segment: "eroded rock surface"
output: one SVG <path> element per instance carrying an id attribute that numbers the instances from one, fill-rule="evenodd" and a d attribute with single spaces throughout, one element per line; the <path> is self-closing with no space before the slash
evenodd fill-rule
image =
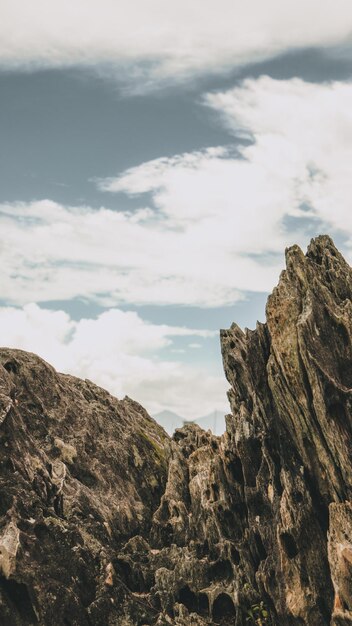
<path id="1" fill-rule="evenodd" d="M 229 394 L 231 409 L 225 434 L 220 439 L 194 425 L 187 425 L 170 440 L 138 404 L 129 399 L 118 401 L 92 383 L 59 374 L 36 356 L 13 350 L 0 350 L 0 624 L 18 625 L 187 626 L 225 625 L 320 626 L 347 626 L 352 624 L 352 528 L 351 403 L 352 271 L 327 236 L 311 242 L 306 256 L 297 246 L 287 250 L 287 266 L 267 304 L 267 322 L 244 332 L 236 325 L 220 333 L 224 366 L 231 388 Z"/>
<path id="2" fill-rule="evenodd" d="M 165 489 L 169 450 L 169 438 L 140 405 L 127 398 L 120 402 L 92 383 L 56 373 L 52 367 L 34 355 L 20 351 L 0 349 L 0 407 L 7 411 L 0 426 L 0 625 L 43 624 L 47 625 L 88 624 L 115 624 L 125 597 L 131 593 L 119 579 L 115 570 L 116 555 L 121 546 L 133 535 L 148 536 L 153 514 Z M 133 608 L 136 623 L 149 623 L 156 612 L 152 605 L 142 601 Z"/>

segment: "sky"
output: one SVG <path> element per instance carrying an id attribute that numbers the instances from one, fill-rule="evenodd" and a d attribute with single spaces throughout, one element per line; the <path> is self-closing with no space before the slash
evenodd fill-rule
<path id="1" fill-rule="evenodd" d="M 92 380 L 121 398 L 127 395 L 141 402 L 152 415 L 167 409 L 191 420 L 215 410 L 228 412 L 227 385 L 222 367 L 218 330 L 235 323 L 253 329 L 257 320 L 265 321 L 265 301 L 284 267 L 284 248 L 297 242 L 304 250 L 313 236 L 328 232 L 350 262 L 352 255 L 352 65 L 352 3 L 348 0 L 265 1 L 253 0 L 128 0 L 31 0 L 0 0 L 0 272 L 0 345 L 34 351 L 61 371 Z"/>

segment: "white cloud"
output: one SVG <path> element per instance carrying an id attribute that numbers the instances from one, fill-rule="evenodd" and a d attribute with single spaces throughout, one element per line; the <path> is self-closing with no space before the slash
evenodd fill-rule
<path id="1" fill-rule="evenodd" d="M 242 129 L 249 131 L 255 143 L 241 151 L 252 168 L 257 167 L 269 178 L 274 181 L 277 192 L 283 195 L 283 187 L 287 185 L 287 202 L 284 210 L 288 215 L 305 218 L 318 218 L 329 228 L 337 229 L 348 235 L 352 235 L 352 213 L 350 209 L 352 182 L 350 165 L 352 156 L 352 84 L 336 82 L 319 85 L 307 83 L 299 79 L 278 82 L 266 76 L 256 81 L 247 79 L 241 88 L 222 93 L 209 94 L 205 101 L 221 114 L 229 129 L 235 134 Z M 310 211 L 302 210 L 302 204 L 310 205 Z"/>
<path id="2" fill-rule="evenodd" d="M 265 266 L 261 258 L 251 267 L 247 265 L 248 255 L 273 255 L 295 241 L 305 246 L 307 238 L 305 224 L 310 230 L 327 229 L 345 236 L 352 236 L 352 213 L 350 209 L 352 186 L 350 167 L 352 160 L 352 83 L 311 84 L 298 79 L 280 81 L 265 76 L 244 81 L 241 86 L 227 92 L 206 94 L 204 104 L 211 107 L 234 136 L 247 136 L 251 144 L 239 147 L 239 158 L 232 154 L 230 149 L 220 147 L 166 159 L 159 159 L 128 170 L 119 177 L 103 181 L 100 186 L 107 191 L 133 194 L 152 191 L 155 206 L 174 228 L 182 230 L 185 243 L 192 239 L 215 264 L 206 266 L 224 279 L 230 271 L 233 285 L 240 289 L 265 289 L 278 271 L 278 264 Z M 284 226 L 291 217 L 290 229 Z M 295 222 L 291 218 L 302 218 Z"/>
<path id="3" fill-rule="evenodd" d="M 205 95 L 205 105 L 212 107 L 233 134 L 244 133 L 252 138 L 252 143 L 241 147 L 239 156 L 228 148 L 216 147 L 198 152 L 157 159 L 128 170 L 118 177 L 99 182 L 103 190 L 134 195 L 149 191 L 151 198 L 150 206 L 133 213 L 83 207 L 65 207 L 49 201 L 0 205 L 2 298 L 9 303 L 22 304 L 32 301 L 62 300 L 80 296 L 98 301 L 106 306 L 117 306 L 121 303 L 220 306 L 236 302 L 245 290 L 270 291 L 275 283 L 283 263 L 283 248 L 295 242 L 305 246 L 311 234 L 326 231 L 352 237 L 352 213 L 350 209 L 352 182 L 350 167 L 352 160 L 352 87 L 351 83 L 310 84 L 297 79 L 282 82 L 263 76 L 257 80 L 248 80 L 234 90 Z"/>
<path id="4" fill-rule="evenodd" d="M 286 50 L 315 46 L 335 46 L 349 41 L 352 25 L 352 8 L 350 0 L 324 0 L 323 4 L 317 0 L 297 0 L 293 3 L 274 0 L 238 0 L 199 0 L 174 2 L 162 0 L 131 0 L 124 2 L 109 0 L 34 0 L 29 3 L 21 0 L 2 0 L 0 30 L 0 62 L 5 68 L 25 67 L 29 68 L 81 66 L 86 67 L 100 67 L 100 71 L 131 81 L 138 85 L 157 82 L 166 78 L 185 78 L 197 74 L 222 71 L 243 63 L 272 56 Z"/>
<path id="5" fill-rule="evenodd" d="M 61 206 L 49 201 L 26 204 L 0 205 L 0 225 L 4 244 L 0 254 L 3 269 L 2 298 L 8 302 L 23 304 L 31 300 L 36 301 L 68 299 L 79 296 L 95 299 L 108 307 L 121 303 L 187 304 L 211 306 L 234 302 L 241 297 L 230 276 L 231 268 L 226 266 L 226 260 L 219 247 L 218 235 L 207 230 L 207 224 L 192 224 L 180 229 L 176 221 L 166 216 L 149 218 L 150 212 L 141 211 L 141 220 L 135 215 L 103 209 L 97 211 L 85 208 L 78 209 Z M 262 276 L 260 288 L 269 287 L 273 278 L 269 269 L 261 269 L 252 259 L 237 259 L 238 266 L 247 277 L 247 289 L 256 284 L 256 272 Z"/>
<path id="6" fill-rule="evenodd" d="M 35 304 L 29 304 L 20 309 L 9 307 L 0 307 L 0 345 L 33 351 L 52 364 L 60 371 L 84 378 L 88 378 L 120 398 L 126 394 L 141 402 L 152 414 L 167 408 L 189 418 L 201 415 L 212 407 L 227 409 L 225 376 L 213 374 L 205 368 L 188 365 L 182 362 L 164 360 L 158 352 L 163 348 L 171 346 L 175 337 L 184 336 L 207 338 L 215 334 L 210 331 L 147 323 L 134 312 L 125 312 L 115 309 L 104 312 L 96 319 L 72 320 L 64 311 L 53 311 L 42 308 Z"/>

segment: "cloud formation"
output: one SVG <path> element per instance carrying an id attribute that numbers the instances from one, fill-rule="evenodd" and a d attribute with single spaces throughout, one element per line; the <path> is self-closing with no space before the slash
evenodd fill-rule
<path id="1" fill-rule="evenodd" d="M 42 308 L 35 304 L 28 304 L 21 309 L 10 307 L 0 307 L 0 345 L 32 351 L 48 361 L 60 371 L 84 378 L 88 378 L 120 398 L 127 394 L 140 402 L 153 414 L 167 407 L 184 416 L 190 418 L 204 414 L 212 407 L 227 410 L 226 390 L 227 385 L 223 376 L 211 373 L 207 368 L 169 360 L 161 357 L 160 350 L 171 345 L 176 337 L 207 338 L 215 334 L 211 331 L 152 324 L 143 320 L 134 312 L 126 312 L 116 309 L 108 310 L 95 319 L 72 320 L 65 311 L 53 311 Z"/>
<path id="2" fill-rule="evenodd" d="M 257 80 L 245 80 L 241 88 L 221 93 L 208 94 L 204 101 L 217 111 L 233 135 L 241 131 L 247 132 L 253 143 L 241 151 L 253 172 L 258 169 L 273 182 L 273 186 L 284 201 L 284 186 L 288 186 L 285 208 L 281 208 L 288 216 L 319 220 L 326 226 L 349 236 L 352 234 L 352 215 L 350 208 L 352 185 L 350 166 L 352 154 L 352 84 L 348 82 L 335 82 L 318 85 L 305 82 L 299 79 L 280 81 L 265 76 Z M 275 202 L 270 205 L 272 213 Z"/>
<path id="3" fill-rule="evenodd" d="M 0 253 L 3 271 L 2 298 L 10 303 L 23 304 L 30 301 L 65 300 L 80 296 L 94 300 L 105 306 L 113 306 L 119 303 L 154 304 L 184 304 L 206 306 L 215 306 L 234 302 L 242 296 L 231 277 L 221 250 L 219 234 L 222 238 L 221 226 L 218 234 L 209 232 L 207 224 L 192 223 L 181 229 L 166 216 L 158 217 L 154 210 L 148 209 L 132 213 L 119 213 L 105 208 L 97 211 L 87 208 L 64 207 L 49 201 L 24 204 L 0 205 L 0 226 L 2 230 L 4 245 Z M 258 285 L 257 272 L 262 278 L 260 290 L 271 285 L 271 274 L 252 260 L 238 258 L 238 269 L 247 275 L 247 280 L 239 278 L 242 288 L 250 288 Z"/>
<path id="4" fill-rule="evenodd" d="M 349 207 L 352 188 L 350 169 L 352 154 L 352 83 L 339 83 L 313 84 L 297 79 L 279 81 L 263 75 L 260 79 L 246 79 L 241 86 L 225 92 L 205 94 L 204 104 L 212 108 L 234 137 L 246 139 L 246 143 L 236 147 L 238 155 L 229 148 L 220 147 L 164 159 L 158 159 L 131 169 L 114 179 L 101 182 L 102 189 L 113 192 L 122 192 L 132 195 L 148 192 L 153 194 L 153 202 L 160 215 L 165 215 L 174 228 L 193 235 L 195 240 L 205 242 L 204 251 L 218 249 L 218 258 L 222 264 L 226 258 L 237 288 L 245 288 L 241 280 L 242 259 L 276 253 L 295 239 L 298 243 L 305 244 L 309 230 L 328 229 L 341 235 L 352 236 L 352 214 Z M 264 269 L 260 258 L 255 278 L 250 271 L 245 272 L 248 289 L 259 289 L 259 283 L 267 287 L 271 269 L 277 272 L 277 265 Z"/>
<path id="5" fill-rule="evenodd" d="M 137 84 L 151 85 L 167 78 L 175 80 L 200 74 L 223 71 L 245 63 L 274 56 L 287 50 L 305 47 L 342 45 L 350 41 L 352 21 L 352 7 L 349 0 L 339 0 L 338 7 L 333 0 L 325 0 L 323 5 L 317 0 L 297 0 L 293 3 L 283 3 L 276 0 L 247 0 L 242 2 L 201 0 L 170 2 L 163 0 L 131 0 L 123 3 L 110 0 L 37 0 L 27 3 L 20 0 L 2 0 L 0 31 L 0 64 L 7 68 L 90 67 Z"/>
<path id="6" fill-rule="evenodd" d="M 2 297 L 6 302 L 17 304 L 82 297 L 97 301 L 105 306 L 117 306 L 121 303 L 195 305 L 206 307 L 228 305 L 241 298 L 244 291 L 270 291 L 276 282 L 283 263 L 282 251 L 286 245 L 298 243 L 305 247 L 311 235 L 325 231 L 352 239 L 352 214 L 349 207 L 352 190 L 350 167 L 352 160 L 352 87 L 351 83 L 310 84 L 297 79 L 282 82 L 263 76 L 257 80 L 247 80 L 241 86 L 223 93 L 206 94 L 204 101 L 235 136 L 246 136 L 249 141 L 235 150 L 230 147 L 215 147 L 196 152 L 158 159 L 127 170 L 115 178 L 100 181 L 100 187 L 106 191 L 134 196 L 149 192 L 150 204 L 134 212 L 62 206 L 50 201 L 0 205 Z M 345 252 L 351 249 L 347 240 Z"/>

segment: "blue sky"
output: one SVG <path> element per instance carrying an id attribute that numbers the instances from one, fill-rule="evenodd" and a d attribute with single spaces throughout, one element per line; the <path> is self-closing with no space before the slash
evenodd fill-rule
<path id="1" fill-rule="evenodd" d="M 217 409 L 227 411 L 226 384 L 222 370 L 218 330 L 234 322 L 253 328 L 257 319 L 264 321 L 265 301 L 284 266 L 284 247 L 298 242 L 304 249 L 312 236 L 328 231 L 350 260 L 352 215 L 351 213 L 352 111 L 351 57 L 352 7 L 349 2 L 309 2 L 288 3 L 249 1 L 162 2 L 158 0 L 123 2 L 79 0 L 75 3 L 35 0 L 27 6 L 17 0 L 3 0 L 0 30 L 0 164 L 0 207 L 2 288 L 0 304 L 0 343 L 37 352 L 60 370 L 91 379 L 120 397 L 128 393 L 153 413 L 168 408 L 190 419 Z"/>

